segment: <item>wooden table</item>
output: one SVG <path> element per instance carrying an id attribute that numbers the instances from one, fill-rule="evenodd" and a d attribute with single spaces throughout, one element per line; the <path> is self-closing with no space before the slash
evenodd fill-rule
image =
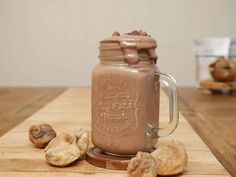
<path id="1" fill-rule="evenodd" d="M 63 88 L 25 88 L 20 87 L 16 88 L 0 88 L 0 136 L 17 125 L 23 121 L 38 110 L 44 106 L 49 102 L 62 93 L 65 89 Z"/>
<path id="2" fill-rule="evenodd" d="M 217 158 L 232 176 L 236 176 L 236 166 L 235 159 L 236 161 L 235 134 L 236 113 L 234 110 L 236 107 L 236 97 L 216 96 L 207 95 L 203 96 L 198 90 L 191 88 L 183 88 L 179 90 L 181 95 L 180 104 L 181 111 L 185 118 L 197 132 L 212 151 Z M 0 135 L 2 135 L 37 111 L 67 89 L 61 88 L 0 88 Z M 228 176 L 223 171 L 219 171 L 217 176 Z M 85 94 L 89 95 L 89 89 L 81 89 Z M 45 114 L 49 109 L 45 108 L 40 114 Z M 6 168 L 11 169 L 8 165 L 4 164 Z M 194 145 L 187 145 L 195 149 Z M 18 173 L 13 173 L 12 175 L 18 176 Z M 63 104 L 68 99 L 62 98 L 64 100 Z M 36 113 L 34 117 L 40 116 Z M 30 119 L 26 125 L 31 123 Z M 55 103 L 53 105 L 61 106 Z M 190 172 L 188 176 L 192 176 Z M 89 99 L 84 101 L 89 102 Z M 83 112 L 86 116 L 88 114 Z M 1 163 L 0 165 L 0 172 L 1 170 Z M 201 176 L 205 176 L 203 173 Z"/>
<path id="3" fill-rule="evenodd" d="M 232 176 L 236 176 L 236 95 L 210 95 L 201 93 L 198 89 L 194 88 L 180 88 L 179 91 L 181 97 L 180 104 L 181 111 L 187 120 L 208 146 L 217 158 L 221 163 L 228 171 Z"/>

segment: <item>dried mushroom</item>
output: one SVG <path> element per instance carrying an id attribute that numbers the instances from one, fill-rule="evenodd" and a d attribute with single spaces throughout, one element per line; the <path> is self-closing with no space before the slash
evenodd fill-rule
<path id="1" fill-rule="evenodd" d="M 75 138 L 76 136 L 76 143 L 80 151 L 80 158 L 83 158 L 87 151 L 89 143 L 89 131 L 85 129 L 82 128 L 76 133 Z"/>
<path id="2" fill-rule="evenodd" d="M 173 141 L 168 143 L 167 143 L 159 147 L 154 151 L 150 154 L 153 156 L 156 161 L 157 165 L 157 174 L 162 176 L 173 175 L 178 174 L 184 171 L 185 166 L 186 168 L 188 158 L 187 157 L 187 153 L 184 146 L 181 142 L 177 141 Z"/>
<path id="3" fill-rule="evenodd" d="M 236 76 L 236 68 L 235 64 L 232 60 L 228 59 L 221 58 L 217 60 L 209 65 L 210 72 L 215 81 L 225 82 L 229 82 L 234 80 Z"/>
<path id="4" fill-rule="evenodd" d="M 74 143 L 75 145 L 75 141 L 74 137 L 73 137 L 69 134 L 67 133 L 63 133 L 61 134 L 56 137 L 46 146 L 45 151 L 46 151 L 51 148 L 55 147 L 62 144 L 72 144 Z"/>
<path id="5" fill-rule="evenodd" d="M 79 158 L 80 154 L 80 150 L 78 148 L 76 144 L 63 144 L 50 148 L 45 152 L 45 156 L 48 163 L 57 166 L 66 166 L 70 164 Z"/>
<path id="6" fill-rule="evenodd" d="M 29 139 L 35 146 L 39 148 L 44 148 L 55 136 L 56 138 L 56 133 L 52 128 L 50 125 L 46 124 L 41 124 L 37 125 L 34 125 L 30 127 L 29 132 Z"/>
<path id="7" fill-rule="evenodd" d="M 63 133 L 54 138 L 48 145 L 45 149 L 45 157 L 48 163 L 49 163 L 56 166 L 66 166 L 78 159 L 80 156 L 80 150 L 77 145 L 76 142 L 75 138 L 70 135 L 66 133 Z"/>
<path id="8" fill-rule="evenodd" d="M 129 163 L 127 168 L 127 172 L 129 177 L 156 177 L 157 175 L 157 164 L 154 158 L 149 153 L 145 152 L 138 152 L 136 156 L 131 159 Z"/>

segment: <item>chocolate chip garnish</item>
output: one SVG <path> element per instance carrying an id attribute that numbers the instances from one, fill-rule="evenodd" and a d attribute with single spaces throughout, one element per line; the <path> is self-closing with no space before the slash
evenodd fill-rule
<path id="1" fill-rule="evenodd" d="M 130 35 L 136 35 L 140 36 L 141 35 L 140 31 L 136 30 L 133 31 L 129 33 L 126 34 Z"/>
<path id="2" fill-rule="evenodd" d="M 148 35 L 145 31 L 141 31 L 141 35 L 144 36 L 148 36 Z"/>
<path id="3" fill-rule="evenodd" d="M 117 31 L 113 33 L 112 36 L 120 36 L 120 33 Z"/>
<path id="4" fill-rule="evenodd" d="M 141 30 L 137 31 L 139 30 L 135 30 L 133 31 L 125 34 L 131 35 L 144 36 L 151 36 L 149 35 L 144 31 Z"/>

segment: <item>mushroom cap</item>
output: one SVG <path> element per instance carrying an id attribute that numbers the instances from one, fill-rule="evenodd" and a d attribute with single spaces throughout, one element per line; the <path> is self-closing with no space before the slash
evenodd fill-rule
<path id="1" fill-rule="evenodd" d="M 50 125 L 46 124 L 40 124 L 36 125 L 32 125 L 29 130 L 29 139 L 35 146 L 39 148 L 44 148 L 55 136 L 56 138 L 56 133 Z"/>
<path id="2" fill-rule="evenodd" d="M 155 160 L 152 155 L 146 152 L 138 152 L 135 157 L 132 158 L 129 163 L 127 168 L 127 172 L 129 177 L 156 177 L 157 173 L 157 165 Z"/>
<path id="3" fill-rule="evenodd" d="M 76 142 L 75 138 L 69 134 L 65 133 L 63 133 L 53 138 L 55 139 L 52 139 L 45 149 L 45 157 L 48 163 L 53 165 L 56 166 L 66 166 L 78 159 L 80 155 L 80 150 L 77 145 Z"/>
<path id="4" fill-rule="evenodd" d="M 49 163 L 55 166 L 66 166 L 78 159 L 80 155 L 80 151 L 77 146 L 76 144 L 60 144 L 60 145 L 50 148 L 47 149 L 47 151 L 45 151 L 45 157 L 48 163 Z"/>
<path id="5" fill-rule="evenodd" d="M 215 81 L 226 82 L 230 82 L 234 80 L 236 76 L 236 68 L 235 64 L 232 60 L 221 58 L 217 60 L 209 65 L 209 69 L 211 74 Z"/>
<path id="6" fill-rule="evenodd" d="M 155 161 L 156 159 L 158 175 L 164 175 L 162 176 L 170 175 L 174 175 L 183 172 L 187 164 L 188 159 L 187 154 L 187 153 L 184 146 L 180 141 L 174 141 L 176 140 L 169 142 L 159 147 L 154 151 L 150 154 L 154 157 Z"/>

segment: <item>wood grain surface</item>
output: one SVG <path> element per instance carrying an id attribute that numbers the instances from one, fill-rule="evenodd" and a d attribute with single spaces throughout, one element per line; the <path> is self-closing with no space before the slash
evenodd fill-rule
<path id="1" fill-rule="evenodd" d="M 14 87 L 16 88 L 0 88 L 0 136 L 27 118 L 46 104 L 52 100 L 64 91 L 66 89 L 60 88 L 35 88 L 29 87 L 31 88 Z"/>
<path id="2" fill-rule="evenodd" d="M 201 137 L 208 146 L 219 160 L 232 176 L 236 176 L 236 95 L 209 95 L 203 94 L 195 88 L 181 88 L 180 91 L 181 98 L 180 102 L 181 104 L 181 111 L 191 125 Z"/>
<path id="3" fill-rule="evenodd" d="M 43 149 L 37 149 L 28 141 L 28 129 L 33 124 L 44 123 L 48 123 L 52 125 L 58 133 L 65 132 L 69 132 L 73 133 L 77 128 L 90 128 L 91 122 L 90 101 L 90 89 L 70 88 L 61 95 L 34 114 L 0 138 L 0 177 L 11 176 L 35 176 L 33 177 L 42 176 L 82 176 L 108 176 L 126 176 L 126 171 L 109 170 L 93 166 L 84 160 L 82 161 L 78 161 L 65 168 L 59 168 L 51 166 L 45 161 Z M 191 127 L 182 115 L 181 113 L 179 125 L 173 134 L 165 138 L 159 140 L 158 144 L 174 139 L 182 141 L 186 147 L 188 153 L 189 161 L 186 170 L 181 176 L 187 176 L 191 177 L 200 176 L 200 177 L 207 176 L 211 177 L 228 176 L 230 175 L 228 173 L 211 152 L 206 145 Z M 161 93 L 160 117 L 162 125 L 168 123 L 168 100 L 164 93 Z"/>

